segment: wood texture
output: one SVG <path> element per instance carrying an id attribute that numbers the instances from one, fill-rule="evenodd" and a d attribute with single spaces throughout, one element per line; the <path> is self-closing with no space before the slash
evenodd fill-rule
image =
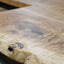
<path id="1" fill-rule="evenodd" d="M 14 10 L 4 12 L 0 13 L 0 32 L 3 33 L 7 34 L 8 35 L 16 40 L 22 41 L 27 43 L 27 44 L 31 46 L 32 45 L 36 47 L 36 46 L 44 49 L 50 50 L 55 52 L 59 55 L 63 57 L 64 57 L 64 21 L 63 23 L 64 19 L 64 1 L 62 0 L 38 0 L 36 3 L 36 0 L 26 0 L 28 1 L 22 0 L 17 0 L 21 2 L 21 1 L 28 4 L 29 4 L 33 5 L 25 8 L 21 8 Z"/>
<path id="2" fill-rule="evenodd" d="M 0 25 L 1 29 L 0 27 L 0 32 L 7 33 L 9 36 L 9 33 L 11 37 L 12 36 L 20 40 L 22 40 L 29 43 L 31 46 L 32 44 L 30 43 L 36 43 L 36 45 L 41 47 L 49 49 L 58 53 L 59 54 L 64 54 L 64 43 L 63 39 L 64 35 L 64 27 L 63 29 L 64 25 L 64 24 L 55 20 L 52 20 L 45 17 L 39 16 L 38 14 L 32 13 L 33 12 L 26 10 L 28 9 L 23 8 L 23 9 L 14 10 L 1 13 L 0 14 Z"/>
<path id="3" fill-rule="evenodd" d="M 27 6 L 27 9 L 32 11 L 32 12 L 38 13 L 43 16 L 49 17 L 50 19 L 54 19 L 59 21 L 64 21 L 64 0 L 0 0 L 1 1 L 9 4 L 12 4 L 19 7 L 23 7 L 24 5 L 25 4 L 25 6 Z M 30 6 L 27 6 L 28 4 L 30 4 Z M 25 3 L 23 4 L 23 3 Z M 17 3 L 18 3 L 18 4 Z M 16 5 L 17 4 L 17 5 Z M 26 4 L 27 4 L 27 5 Z"/>
<path id="4" fill-rule="evenodd" d="M 28 9 L 35 12 L 36 13 L 38 13 L 43 16 L 49 17 L 50 19 L 54 19 L 60 21 L 62 21 L 63 23 L 64 19 L 64 0 L 39 0 L 36 2 L 37 1 L 33 2 L 32 7 L 27 7 Z"/>
<path id="5" fill-rule="evenodd" d="M 12 5 L 18 7 L 23 7 L 30 6 L 30 4 L 28 4 L 21 2 L 17 1 L 19 2 L 12 0 L 0 0 L 2 2 Z"/>

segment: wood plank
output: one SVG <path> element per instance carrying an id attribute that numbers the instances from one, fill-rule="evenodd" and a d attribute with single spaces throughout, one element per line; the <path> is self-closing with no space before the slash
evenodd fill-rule
<path id="1" fill-rule="evenodd" d="M 26 10 L 28 9 L 23 8 L 23 9 L 14 10 L 7 12 L 9 11 L 1 13 L 0 14 L 0 23 L 1 27 L 0 25 L 1 29 L 0 27 L 0 32 L 2 32 L 12 35 L 14 37 L 16 37 L 21 40 L 23 39 L 23 41 L 27 41 L 25 40 L 29 41 L 38 42 L 38 46 L 39 44 L 41 47 L 40 42 L 42 45 L 42 47 L 44 47 L 48 49 L 52 50 L 60 54 L 64 54 L 64 44 L 63 46 L 64 42 L 63 40 L 64 34 L 63 36 L 64 32 L 64 28 L 61 27 L 64 27 L 64 24 L 60 22 L 46 18 L 38 15 L 39 14 L 31 13 L 33 12 Z M 26 27 L 24 26 L 26 23 Z"/>
<path id="2" fill-rule="evenodd" d="M 53 61 L 53 64 L 59 64 L 63 64 L 64 62 L 64 21 L 63 23 L 64 19 L 63 15 L 64 11 L 62 11 L 63 9 L 64 4 L 63 3 L 64 1 L 62 0 L 61 2 L 60 0 L 56 1 L 50 0 L 46 1 L 48 0 L 43 1 L 39 0 L 36 2 L 36 0 L 33 2 L 28 0 L 28 1 L 24 1 L 27 2 L 29 1 L 29 3 L 31 2 L 31 4 L 35 4 L 29 7 L 23 8 L 22 8 L 5 12 L 0 13 L 0 33 L 2 33 L 8 35 L 14 39 L 15 41 L 19 41 L 22 42 L 23 40 L 24 47 L 26 44 L 27 48 L 29 46 L 36 47 L 43 49 L 40 51 L 44 50 L 44 52 L 40 52 L 43 54 L 45 53 L 45 50 L 52 51 L 50 52 L 51 54 L 49 58 L 48 58 L 47 54 L 48 55 L 47 53 L 46 56 L 42 57 L 44 58 L 46 57 L 46 64 L 51 64 L 52 64 L 51 61 Z M 1 49 L 0 49 L 3 53 L 11 58 L 11 56 L 10 56 L 6 53 L 3 52 L 8 52 L 5 48 L 5 46 L 4 48 L 3 46 L 1 47 L 5 49 L 4 51 Z M 37 56 L 38 54 L 34 49 L 31 51 L 35 52 L 34 54 L 36 53 Z M 39 64 L 43 64 L 43 60 L 41 59 L 39 59 L 39 61 L 42 60 L 42 63 L 40 62 L 41 63 Z M 50 63 L 47 63 L 48 60 L 49 62 Z M 7 46 L 8 48 L 8 45 L 4 45 Z M 36 51 L 38 52 L 40 50 Z M 26 47 L 25 49 L 27 50 Z M 13 55 L 12 58 L 13 60 Z M 19 61 L 18 59 L 17 61 Z M 29 51 L 30 53 L 30 50 Z"/>
<path id="3" fill-rule="evenodd" d="M 56 64 L 62 64 L 64 61 L 64 24 L 55 20 L 52 20 L 48 18 L 40 16 L 39 14 L 35 14 L 35 13 L 28 10 L 28 9 L 23 8 L 21 9 L 22 8 L 14 10 L 13 10 L 5 12 L 0 13 L 0 33 L 2 33 L 8 35 L 16 41 L 25 42 L 23 43 L 24 47 L 26 45 L 27 47 L 30 46 L 42 48 L 43 51 L 44 49 L 43 55 L 47 49 L 51 55 L 49 58 L 52 60 L 48 60 L 48 56 L 43 56 L 47 58 L 45 61 L 47 62 L 44 62 L 45 64 L 52 63 L 52 62 Z M 7 46 L 6 44 L 3 48 L 3 44 L 2 46 L 0 45 L 1 46 L 0 51 L 7 56 L 11 58 L 16 60 L 17 61 L 21 62 L 21 63 L 23 62 L 15 59 L 17 58 L 19 58 L 15 56 L 16 58 L 12 57 L 14 56 L 10 56 L 8 54 L 9 52 L 7 50 L 8 45 L 13 43 L 9 43 Z M 39 61 L 42 60 L 41 58 Z M 34 49 L 33 52 L 35 51 Z M 26 47 L 25 49 L 27 49 Z M 47 53 L 46 55 L 48 55 Z M 52 58 L 53 56 L 53 60 Z M 30 50 L 29 51 L 30 53 Z M 60 62 L 57 62 L 58 61 Z"/>

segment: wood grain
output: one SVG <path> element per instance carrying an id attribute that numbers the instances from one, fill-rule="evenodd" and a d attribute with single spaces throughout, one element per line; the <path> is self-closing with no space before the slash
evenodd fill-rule
<path id="1" fill-rule="evenodd" d="M 38 0 L 36 3 L 36 1 L 32 3 L 32 6 L 30 7 L 26 7 L 33 12 L 38 13 L 43 16 L 45 16 L 51 19 L 56 19 L 54 20 L 62 21 L 63 23 L 64 19 L 64 0 Z"/>
<path id="2" fill-rule="evenodd" d="M 28 10 L 32 11 L 32 12 L 39 13 L 40 15 L 45 16 L 51 19 L 55 19 L 55 20 L 62 21 L 62 22 L 64 21 L 64 0 L 0 0 L 1 1 L 9 4 L 11 4 L 19 7 L 23 7 L 24 5 L 25 4 L 25 6 L 27 6 L 26 8 L 27 8 Z M 28 4 L 30 4 L 30 6 L 27 6 Z M 23 4 L 23 3 L 25 3 Z M 17 5 L 16 5 L 17 4 Z M 27 4 L 27 5 L 26 4 Z"/>
<path id="3" fill-rule="evenodd" d="M 34 0 L 26 0 L 28 1 L 24 0 L 18 0 L 19 2 L 23 2 L 27 4 L 31 4 L 31 6 L 23 8 L 21 8 L 17 9 L 4 12 L 0 13 L 0 33 L 3 33 L 8 35 L 16 40 L 22 41 L 26 43 L 28 45 L 43 48 L 41 49 L 46 49 L 52 51 L 53 51 L 58 54 L 58 55 L 63 57 L 64 59 L 64 1 L 62 0 L 36 0 L 38 1 Z M 16 1 L 17 3 L 17 0 Z"/>
<path id="4" fill-rule="evenodd" d="M 6 33 L 7 34 L 11 36 L 12 37 L 16 38 L 25 42 L 29 43 L 29 45 L 32 45 L 31 43 L 33 43 L 33 45 L 43 47 L 44 48 L 57 52 L 59 54 L 64 54 L 64 39 L 63 41 L 64 35 L 64 27 L 63 29 L 64 25 L 64 24 L 60 22 L 55 21 L 44 17 L 42 17 L 37 14 L 37 15 L 31 12 L 30 10 L 30 13 L 27 9 L 23 8 L 23 9 L 14 10 L 1 13 L 0 14 L 0 32 Z M 25 14 L 26 12 L 26 16 Z"/>

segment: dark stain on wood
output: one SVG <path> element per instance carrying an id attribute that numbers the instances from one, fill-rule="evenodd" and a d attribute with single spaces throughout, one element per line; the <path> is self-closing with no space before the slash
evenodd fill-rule
<path id="1" fill-rule="evenodd" d="M 12 32 L 10 33 L 15 34 L 19 31 L 13 30 L 9 30 L 6 32 Z"/>
<path id="2" fill-rule="evenodd" d="M 39 35 L 43 35 L 41 28 L 37 26 L 37 25 L 27 21 L 23 21 L 25 22 L 20 22 L 16 23 L 16 25 L 17 29 L 22 31 L 23 29 L 24 33 L 30 33 Z"/>
<path id="3" fill-rule="evenodd" d="M 15 43 L 18 45 L 18 48 L 19 46 L 21 50 L 24 46 L 22 45 L 24 44 L 22 44 L 18 42 Z"/>

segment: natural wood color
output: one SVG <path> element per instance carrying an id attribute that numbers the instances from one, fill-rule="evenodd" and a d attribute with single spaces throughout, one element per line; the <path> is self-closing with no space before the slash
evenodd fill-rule
<path id="1" fill-rule="evenodd" d="M 43 16 L 44 17 L 40 16 L 38 15 L 40 14 L 36 14 L 32 12 L 27 9 L 24 8 L 20 9 L 22 8 L 14 10 L 13 10 L 5 12 L 0 13 L 0 33 L 2 33 L 8 35 L 16 41 L 21 41 L 19 42 L 23 43 L 24 47 L 26 46 L 26 47 L 30 46 L 37 47 L 44 49 L 49 50 L 52 52 L 53 52 L 55 53 L 51 55 L 52 58 L 52 55 L 55 59 L 56 54 L 59 58 L 52 60 L 57 63 L 54 64 L 59 64 L 63 63 L 64 55 L 64 23 L 59 22 L 55 20 L 52 20 Z M 6 54 L 8 53 L 4 53 L 4 54 L 11 58 L 9 55 Z M 56 62 L 55 60 L 59 61 L 60 60 L 62 61 L 60 62 Z M 4 50 L 3 52 L 6 52 L 7 50 L 6 51 Z M 6 47 L 2 47 L 3 49 Z M 43 53 L 45 53 L 44 51 Z M 18 59 L 17 61 L 19 61 Z"/>
<path id="2" fill-rule="evenodd" d="M 64 0 L 38 0 L 36 2 L 36 0 L 32 2 L 32 4 L 31 2 L 32 6 L 26 8 L 32 11 L 33 12 L 38 13 L 43 16 L 50 17 L 48 18 L 54 19 L 60 21 L 62 21 L 63 23 L 64 19 Z M 20 1 L 22 0 L 18 0 Z M 28 1 L 29 1 L 30 0 L 28 0 Z"/>
<path id="3" fill-rule="evenodd" d="M 25 4 L 30 4 L 31 6 L 26 7 L 27 9 L 31 10 L 32 12 L 39 13 L 40 15 L 45 16 L 51 18 L 51 19 L 59 20 L 59 21 L 64 21 L 64 0 L 0 0 L 1 1 L 9 4 L 12 4 L 16 6 L 23 7 L 24 6 L 23 3 L 25 3 Z M 22 2 L 24 2 L 22 3 Z M 15 4 L 16 3 L 16 4 Z"/>
<path id="4" fill-rule="evenodd" d="M 27 45 L 32 46 L 32 45 L 36 47 L 40 47 L 40 48 L 49 50 L 54 52 L 60 56 L 64 58 L 64 21 L 63 23 L 64 19 L 64 10 L 63 12 L 64 6 L 64 1 L 62 0 L 38 0 L 36 3 L 36 0 L 29 0 L 27 1 L 23 0 L 19 0 L 17 1 L 23 2 L 29 4 L 33 5 L 32 6 L 24 8 L 20 8 L 18 9 L 5 12 L 0 13 L 0 32 L 8 35 L 18 41 L 18 40 L 21 41 L 25 42 Z M 32 2 L 33 1 L 35 2 Z"/>

